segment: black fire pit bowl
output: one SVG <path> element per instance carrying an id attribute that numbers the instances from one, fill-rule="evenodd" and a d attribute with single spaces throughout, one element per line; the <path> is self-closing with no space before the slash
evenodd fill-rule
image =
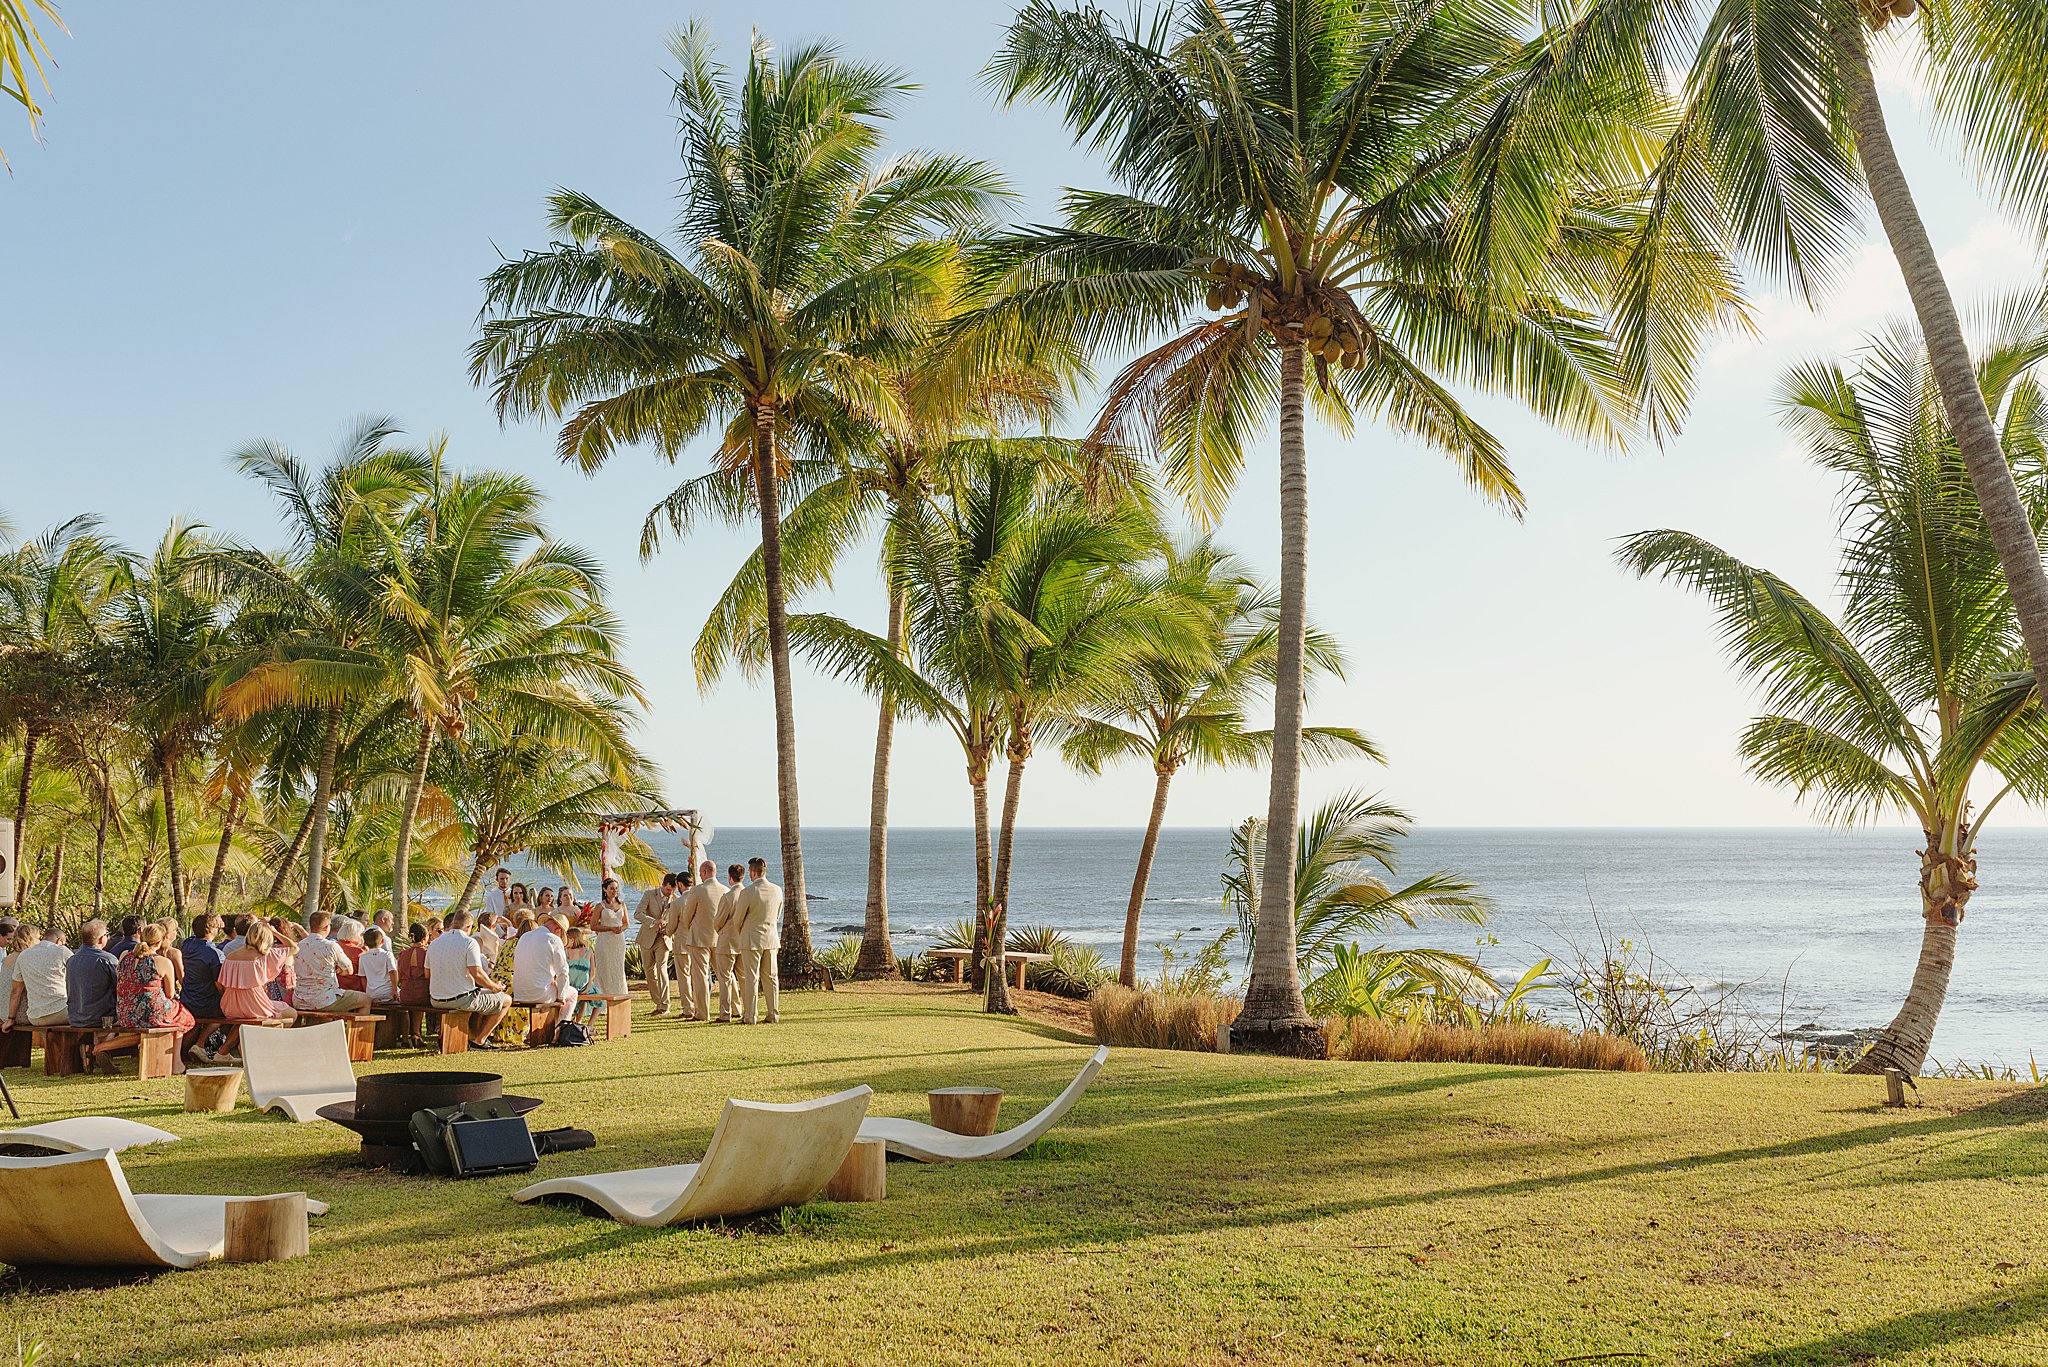
<path id="1" fill-rule="evenodd" d="M 415 1156 L 410 1133 L 410 1119 L 416 1111 L 500 1098 L 518 1115 L 525 1116 L 543 1104 L 539 1098 L 503 1095 L 501 1075 L 462 1071 L 419 1071 L 365 1075 L 359 1079 L 356 1100 L 319 1107 L 317 1115 L 357 1133 L 362 1142 L 362 1160 L 372 1166 L 415 1169 Z"/>

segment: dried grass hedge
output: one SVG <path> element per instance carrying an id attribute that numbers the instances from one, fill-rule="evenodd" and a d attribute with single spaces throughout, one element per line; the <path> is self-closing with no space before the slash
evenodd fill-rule
<path id="1" fill-rule="evenodd" d="M 1234 1019 L 1243 1007 L 1240 998 L 1201 994 L 1169 994 L 1108 984 L 1094 991 L 1088 999 L 1093 1028 L 1097 1042 L 1120 1047 L 1158 1048 L 1214 1052 L 1218 1028 Z"/>
<path id="2" fill-rule="evenodd" d="M 1462 1062 L 1640 1072 L 1651 1070 L 1648 1059 L 1638 1045 L 1617 1036 L 1533 1023 L 1488 1025 L 1469 1027 L 1355 1018 L 1324 1023 L 1330 1058 L 1364 1061 Z"/>

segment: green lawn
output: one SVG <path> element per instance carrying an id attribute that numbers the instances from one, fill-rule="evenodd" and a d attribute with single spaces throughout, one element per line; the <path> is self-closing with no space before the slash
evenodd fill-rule
<path id="1" fill-rule="evenodd" d="M 508 1200 L 522 1178 L 459 1183 L 371 1175 L 347 1165 L 353 1138 L 328 1124 L 182 1114 L 178 1083 L 9 1076 L 28 1121 L 102 1111 L 163 1125 L 195 1141 L 126 1157 L 140 1191 L 259 1192 L 302 1188 L 332 1204 L 305 1259 L 89 1285 L 6 1274 L 0 1322 L 49 1341 L 58 1362 L 315 1364 L 1097 1363 L 1351 1362 L 1533 1364 L 1599 1357 L 1675 1364 L 2048 1363 L 2048 1093 L 2009 1085 L 1928 1081 L 1918 1110 L 1882 1111 L 1878 1081 L 1830 1076 L 1683 1076 L 1572 1073 L 1476 1066 L 1307 1063 L 1121 1050 L 1057 1136 L 1011 1162 L 948 1169 L 892 1162 L 885 1204 L 824 1206 L 745 1229 L 639 1230 Z M 1040 1025 L 981 1017 L 957 991 L 898 989 L 786 997 L 783 1025 L 750 1029 L 640 1020 L 623 1044 L 497 1055 L 511 1089 L 547 1098 L 536 1122 L 593 1129 L 599 1148 L 543 1161 L 547 1173 L 680 1161 L 700 1153 L 724 1096 L 788 1100 L 870 1083 L 877 1113 L 922 1115 L 926 1087 L 968 1080 L 1003 1084 L 1012 1119 L 1052 1097 L 1087 1055 L 1080 1041 Z M 421 1067 L 422 1056 L 401 1052 L 374 1067 Z"/>

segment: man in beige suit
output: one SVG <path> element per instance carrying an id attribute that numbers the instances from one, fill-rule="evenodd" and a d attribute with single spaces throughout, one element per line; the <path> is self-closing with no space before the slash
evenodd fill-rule
<path id="1" fill-rule="evenodd" d="M 675 945 L 683 987 L 685 1017 L 701 1021 L 710 1019 L 709 978 L 712 956 L 718 940 L 717 922 L 725 900 L 725 892 L 718 882 L 716 865 L 707 860 L 698 867 L 698 880 L 679 901 L 680 913 L 675 932 Z M 721 992 L 721 1009 L 730 1006 Z"/>
<path id="2" fill-rule="evenodd" d="M 733 1022 L 737 991 L 736 964 L 737 899 L 742 889 L 741 879 L 744 869 L 739 863 L 728 868 L 729 884 L 722 891 L 714 926 L 714 970 L 717 976 L 720 1005 L 719 1023 Z"/>
<path id="3" fill-rule="evenodd" d="M 757 992 L 766 999 L 761 1008 L 767 1024 L 779 1022 L 779 988 L 777 964 L 784 894 L 782 888 L 766 878 L 766 859 L 757 856 L 749 861 L 750 885 L 739 894 L 733 919 L 736 923 L 735 942 L 739 962 L 742 1023 L 757 1023 Z"/>
<path id="4" fill-rule="evenodd" d="M 637 939 L 645 981 L 652 1000 L 654 1016 L 666 1016 L 670 1006 L 669 965 L 670 940 L 667 928 L 670 902 L 678 880 L 674 873 L 666 873 L 660 886 L 647 889 L 637 907 L 634 916 L 639 928 Z"/>

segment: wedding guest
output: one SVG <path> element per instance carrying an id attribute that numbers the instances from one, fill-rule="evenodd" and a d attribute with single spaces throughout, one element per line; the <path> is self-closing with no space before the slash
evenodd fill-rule
<path id="1" fill-rule="evenodd" d="M 225 956 L 218 977 L 224 1019 L 235 1021 L 261 1021 L 271 1019 L 291 1019 L 296 1013 L 288 1003 L 278 999 L 272 990 L 288 971 L 291 961 L 288 953 L 281 953 L 276 930 L 267 922 L 258 919 L 250 924 L 245 944 Z"/>
<path id="2" fill-rule="evenodd" d="M 117 934 L 103 947 L 117 959 L 134 945 L 137 933 L 143 924 L 143 918 L 137 915 L 131 914 L 121 918 Z"/>
<path id="3" fill-rule="evenodd" d="M 338 942 L 329 936 L 332 918 L 325 911 L 315 911 L 308 919 L 307 933 L 293 952 L 295 980 L 292 1001 L 297 1010 L 326 1013 L 351 1014 L 367 1010 L 368 995 L 362 991 L 341 987 L 338 978 L 355 970 Z"/>
<path id="4" fill-rule="evenodd" d="M 606 878 L 601 885 L 601 899 L 593 916 L 592 995 L 601 997 L 622 998 L 628 996 L 626 969 L 626 933 L 629 923 L 629 912 L 622 899 L 618 878 Z"/>
<path id="5" fill-rule="evenodd" d="M 123 957 L 119 966 L 116 1020 L 120 1028 L 138 1030 L 162 1028 L 189 1029 L 196 1023 L 192 1013 L 175 997 L 178 986 L 171 961 L 165 953 L 165 932 L 160 924 L 151 923 L 139 928 L 137 942 Z"/>
<path id="6" fill-rule="evenodd" d="M 490 975 L 478 943 L 466 931 L 472 920 L 469 912 L 459 909 L 448 915 L 443 933 L 430 944 L 427 956 L 433 1007 L 443 1011 L 467 1012 L 472 1015 L 471 1048 L 488 1050 L 497 1048 L 488 1038 L 510 1010 L 511 1000 L 503 985 Z"/>
<path id="7" fill-rule="evenodd" d="M 79 930 L 79 946 L 65 962 L 66 999 L 68 1025 L 80 1028 L 95 1028 L 103 1026 L 107 1018 L 115 1014 L 118 981 L 121 961 L 106 950 L 107 928 L 103 920 L 88 920 Z"/>
<path id="8" fill-rule="evenodd" d="M 567 924 L 557 917 L 548 917 L 522 934 L 515 947 L 512 980 L 512 998 L 517 1003 L 560 1003 L 566 1016 L 574 1016 L 578 994 L 571 982 L 563 936 Z"/>
<path id="9" fill-rule="evenodd" d="M 357 968 L 365 983 L 366 994 L 373 1005 L 384 1006 L 397 1003 L 399 962 L 388 948 L 383 930 L 373 926 L 362 932 L 363 942 L 361 953 L 357 961 Z"/>
<path id="10" fill-rule="evenodd" d="M 37 1026 L 64 1025 L 69 1021 L 65 970 L 70 954 L 61 931 L 49 927 L 12 960 L 18 964 L 10 990 L 11 997 L 6 1022 L 0 1024 L 1 1031 L 17 1023 Z"/>
<path id="11" fill-rule="evenodd" d="M 219 970 L 225 956 L 224 951 L 213 942 L 222 930 L 222 917 L 210 912 L 202 912 L 192 918 L 190 935 L 180 948 L 183 966 L 179 999 L 197 1019 L 220 1018 L 221 1002 L 218 984 Z"/>

